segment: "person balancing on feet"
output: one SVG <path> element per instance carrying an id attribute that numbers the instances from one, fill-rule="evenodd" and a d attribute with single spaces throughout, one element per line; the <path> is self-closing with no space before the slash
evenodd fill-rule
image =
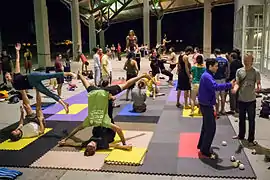
<path id="1" fill-rule="evenodd" d="M 124 137 L 122 130 L 119 126 L 115 125 L 112 116 L 112 110 L 113 108 L 112 103 L 109 103 L 110 100 L 115 99 L 115 95 L 128 88 L 138 81 L 143 78 L 150 78 L 149 75 L 145 74 L 139 77 L 136 77 L 128 80 L 125 84 L 109 86 L 100 88 L 90 84 L 80 73 L 78 75 L 86 89 L 88 93 L 88 115 L 82 124 L 77 127 L 65 138 L 59 142 L 59 146 L 74 146 L 85 147 L 86 149 L 84 154 L 87 156 L 91 156 L 94 155 L 96 150 L 101 149 L 107 149 L 112 146 L 117 148 L 126 149 L 130 149 L 131 147 L 126 145 L 126 140 Z M 70 143 L 66 141 L 73 136 L 79 131 L 90 126 L 94 126 L 92 134 L 93 135 L 88 141 L 80 143 Z M 113 144 L 115 133 L 118 134 L 123 145 Z"/>
<path id="2" fill-rule="evenodd" d="M 214 159 L 216 158 L 214 154 L 211 151 L 211 146 L 216 130 L 216 123 L 214 115 L 214 109 L 213 107 L 216 103 L 216 99 L 215 92 L 217 91 L 221 91 L 229 89 L 231 89 L 234 84 L 234 81 L 233 81 L 229 83 L 217 84 L 214 79 L 213 75 L 217 72 L 218 67 L 218 63 L 216 59 L 206 59 L 206 71 L 202 74 L 199 87 L 198 98 L 199 103 L 202 115 L 203 115 L 203 120 L 201 130 L 200 138 L 198 143 L 197 148 L 200 149 L 200 153 L 204 156 Z"/>

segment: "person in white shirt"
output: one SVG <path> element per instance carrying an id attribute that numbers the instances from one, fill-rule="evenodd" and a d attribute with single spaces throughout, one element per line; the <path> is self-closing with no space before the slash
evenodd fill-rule
<path id="1" fill-rule="evenodd" d="M 94 63 L 94 81 L 96 86 L 98 86 L 100 82 L 101 78 L 101 62 L 99 54 L 98 55 L 99 49 L 97 48 L 93 48 L 93 52 L 95 53 L 93 57 Z"/>
<path id="2" fill-rule="evenodd" d="M 21 115 L 19 123 L 19 126 L 16 128 L 18 129 L 13 130 L 10 135 L 10 140 L 13 141 L 17 141 L 21 139 L 22 138 L 30 138 L 39 136 L 39 135 L 44 133 L 45 127 L 45 123 L 43 114 L 41 108 L 41 97 L 39 92 L 37 90 L 37 95 L 36 110 L 36 114 L 34 113 L 30 114 L 27 112 L 32 112 L 32 111 L 28 109 L 31 108 L 30 104 L 23 104 L 23 106 L 20 106 Z M 24 114 L 24 108 L 27 113 L 27 114 L 25 117 Z"/>

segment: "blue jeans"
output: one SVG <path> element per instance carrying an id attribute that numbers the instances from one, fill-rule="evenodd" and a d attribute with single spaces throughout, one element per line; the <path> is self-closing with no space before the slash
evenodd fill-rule
<path id="1" fill-rule="evenodd" d="M 27 74 L 28 80 L 30 85 L 35 88 L 40 92 L 44 94 L 49 97 L 53 98 L 54 100 L 58 102 L 61 98 L 57 95 L 53 93 L 45 87 L 43 83 L 41 82 L 44 80 L 46 80 L 54 78 L 62 78 L 64 77 L 64 73 L 63 72 L 53 73 L 49 73 L 36 72 L 32 73 L 31 72 L 28 76 Z"/>
<path id="2" fill-rule="evenodd" d="M 216 129 L 216 121 L 214 115 L 214 110 L 212 106 L 207 106 L 200 104 L 200 109 L 202 113 L 203 117 L 203 122 L 202 124 L 200 137 L 197 148 L 200 149 L 201 153 L 206 156 L 210 156 L 211 155 L 210 148 L 211 150 L 211 145 L 215 135 Z"/>

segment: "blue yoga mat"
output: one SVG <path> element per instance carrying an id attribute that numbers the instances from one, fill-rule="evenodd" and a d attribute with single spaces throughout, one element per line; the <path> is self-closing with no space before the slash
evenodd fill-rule
<path id="1" fill-rule="evenodd" d="M 133 104 L 129 104 L 125 105 L 125 107 L 117 114 L 120 116 L 140 116 L 141 114 L 142 113 L 137 113 L 132 111 L 133 109 Z"/>
<path id="2" fill-rule="evenodd" d="M 15 179 L 19 176 L 23 174 L 22 172 L 15 170 L 13 170 L 5 168 L 0 168 L 0 179 L 5 179 L 3 178 L 12 180 Z"/>

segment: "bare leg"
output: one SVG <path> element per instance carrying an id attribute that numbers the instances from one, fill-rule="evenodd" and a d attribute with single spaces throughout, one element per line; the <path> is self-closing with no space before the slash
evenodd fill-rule
<path id="1" fill-rule="evenodd" d="M 130 89 L 127 89 L 126 96 L 126 101 L 130 100 L 129 99 L 129 97 L 128 99 L 129 95 Z"/>
<path id="2" fill-rule="evenodd" d="M 78 76 L 81 81 L 86 89 L 90 86 L 94 86 L 95 85 L 91 83 L 90 84 L 88 80 L 87 82 L 87 79 L 79 72 L 78 71 Z"/>
<path id="3" fill-rule="evenodd" d="M 57 89 L 58 96 L 61 97 L 61 96 L 62 90 L 61 92 L 62 89 L 62 85 L 64 84 L 58 84 Z"/>
<path id="4" fill-rule="evenodd" d="M 221 104 L 220 102 L 221 110 L 221 114 L 223 114 L 224 116 L 225 112 L 225 108 L 226 96 L 226 92 L 221 92 Z"/>
<path id="5" fill-rule="evenodd" d="M 181 107 L 180 100 L 181 90 L 177 90 L 177 101 L 176 105 L 179 109 Z"/>
<path id="6" fill-rule="evenodd" d="M 26 110 L 27 115 L 29 115 L 33 114 L 32 107 L 31 109 L 30 101 L 25 90 L 21 90 L 20 93 L 21 93 L 24 106 L 25 112 Z"/>
<path id="7" fill-rule="evenodd" d="M 184 101 L 185 101 L 184 103 L 186 110 L 189 106 L 188 105 L 189 91 L 184 91 Z"/>

